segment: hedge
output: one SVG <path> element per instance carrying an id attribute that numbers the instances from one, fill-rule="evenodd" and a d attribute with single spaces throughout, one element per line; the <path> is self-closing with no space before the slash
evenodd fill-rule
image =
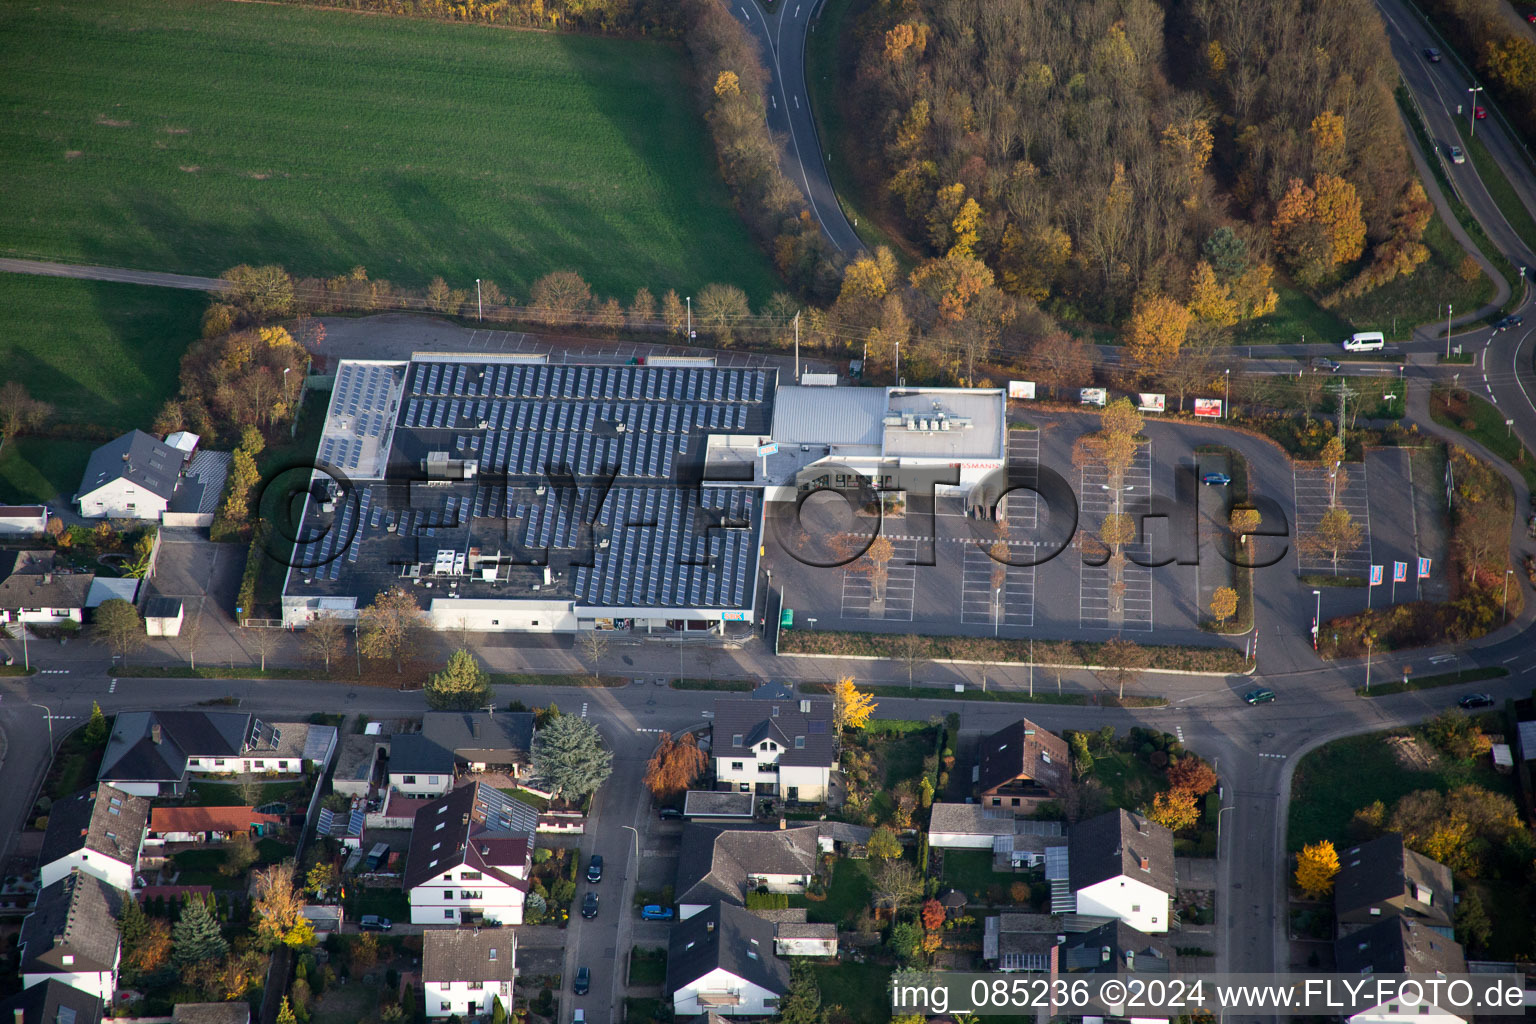
<path id="1" fill-rule="evenodd" d="M 780 654 L 819 654 L 849 657 L 870 657 L 902 661 L 901 634 L 825 630 L 805 631 L 790 629 L 779 632 Z M 924 661 L 968 661 L 993 664 L 1028 664 L 1030 647 L 1028 639 L 952 636 L 923 636 L 927 643 L 922 657 Z M 1141 668 L 1188 672 L 1216 672 L 1239 674 L 1248 670 L 1242 650 L 1231 646 L 1205 647 L 1161 645 L 1137 645 L 1144 656 Z M 1078 641 L 1071 643 L 1080 663 L 1072 667 L 1094 667 L 1100 663 L 1096 660 L 1103 643 Z"/>

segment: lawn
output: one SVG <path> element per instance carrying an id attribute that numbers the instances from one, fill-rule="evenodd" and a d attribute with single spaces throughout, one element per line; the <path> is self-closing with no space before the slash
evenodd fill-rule
<path id="1" fill-rule="evenodd" d="M 393 922 L 408 922 L 410 918 L 410 905 L 406 892 L 397 888 L 357 888 L 350 893 L 347 900 L 347 912 L 354 920 L 358 917 L 370 914 L 388 918 Z"/>
<path id="2" fill-rule="evenodd" d="M 823 1007 L 841 1006 L 848 1019 L 857 1024 L 886 1024 L 891 1018 L 889 987 L 890 967 L 874 964 L 841 963 L 837 964 L 818 964 L 813 967 Z"/>
<path id="3" fill-rule="evenodd" d="M 826 900 L 806 902 L 808 920 L 813 923 L 837 923 L 841 929 L 850 930 L 855 926 L 859 915 L 870 906 L 871 886 L 869 874 L 869 862 L 842 858 L 834 862 L 832 879 Z"/>
<path id="4" fill-rule="evenodd" d="M 1277 277 L 1273 285 L 1278 296 L 1277 309 L 1269 315 L 1237 329 L 1234 337 L 1237 344 L 1246 345 L 1299 343 L 1305 340 L 1312 342 L 1340 341 L 1351 333 L 1350 325 L 1331 311 L 1324 309 L 1304 293 Z"/>
<path id="5" fill-rule="evenodd" d="M 762 302 L 780 283 L 734 211 L 692 99 L 681 48 L 648 41 L 527 32 L 271 4 L 212 4 L 182 0 L 64 1 L 45 5 L 7 5 L 0 13 L 0 102 L 9 113 L 0 140 L 0 177 L 8 183 L 0 230 L 12 252 L 209 275 L 240 262 L 278 262 L 299 274 L 339 274 L 361 263 L 375 276 L 418 287 L 438 273 L 464 289 L 485 277 L 526 302 L 530 281 L 551 270 L 578 269 L 601 294 L 628 298 L 638 286 L 691 291 L 713 280 L 735 283 Z"/>
<path id="6" fill-rule="evenodd" d="M 21 437 L 13 441 L 5 441 L 0 448 L 0 499 L 9 502 L 25 502 L 46 503 L 56 499 L 67 503 L 79 489 L 90 454 L 98 446 L 96 442 Z"/>
<path id="7" fill-rule="evenodd" d="M 1481 760 L 1473 767 L 1438 759 L 1431 770 L 1416 770 L 1402 766 L 1385 739 L 1394 733 L 1386 732 L 1346 738 L 1329 743 L 1306 755 L 1295 768 L 1289 815 L 1288 846 L 1293 852 L 1308 843 L 1327 838 L 1342 846 L 1349 839 L 1349 827 L 1354 811 L 1379 799 L 1390 809 L 1394 802 L 1407 793 L 1423 789 L 1447 791 L 1458 785 L 1473 783 L 1496 792 L 1511 794 L 1510 778 L 1497 774 Z"/>
<path id="8" fill-rule="evenodd" d="M 661 985 L 665 982 L 667 958 L 665 949 L 635 946 L 632 951 L 627 984 L 633 986 Z"/>
<path id="9" fill-rule="evenodd" d="M 1337 312 L 1358 330 L 1379 330 L 1401 339 L 1418 323 L 1443 321 L 1445 302 L 1450 302 L 1456 311 L 1471 313 L 1491 301 L 1494 295 L 1494 285 L 1482 271 L 1470 282 L 1457 272 L 1467 254 L 1451 235 L 1437 212 L 1427 226 L 1422 239 L 1431 254 L 1410 276 L 1400 276 L 1358 298 L 1341 303 Z"/>
<path id="10" fill-rule="evenodd" d="M 1468 392 L 1437 389 L 1431 394 L 1430 411 L 1435 422 L 1456 430 L 1478 442 L 1520 472 L 1531 490 L 1536 491 L 1536 460 L 1518 438 L 1514 438 L 1502 412 L 1492 404 Z"/>
<path id="11" fill-rule="evenodd" d="M 200 316 L 208 301 L 204 294 L 189 291 L 16 274 L 0 275 L 0 305 L 6 312 L 0 323 L 0 378 L 23 381 L 33 397 L 52 404 L 56 423 L 97 426 L 106 438 L 135 426 L 147 428 L 157 410 L 176 390 L 180 356 L 199 331 Z M 7 154 L 8 134 L 0 131 L 0 165 L 9 175 L 15 152 Z M 0 208 L 0 222 L 16 213 L 14 193 Z M 80 481 L 78 473 L 68 483 L 67 493 L 73 493 Z M 40 224 L 57 224 L 52 214 L 41 217 Z M 8 20 L 0 13 L 0 26 Z"/>
<path id="12" fill-rule="evenodd" d="M 1401 677 L 1383 683 L 1379 682 L 1367 693 L 1363 687 L 1356 687 L 1356 693 L 1362 696 L 1379 697 L 1403 692 L 1467 684 L 1481 680 L 1505 677 L 1510 671 L 1500 666 L 1472 667 L 1464 672 L 1454 672 L 1418 677 L 1409 676 L 1406 686 Z"/>
<path id="13" fill-rule="evenodd" d="M 1478 177 L 1484 185 L 1508 224 L 1528 247 L 1536 248 L 1536 222 L 1517 194 L 1500 166 L 1493 158 L 1480 137 L 1474 135 L 1466 141 L 1466 152 L 1477 172 Z M 1464 123 L 1458 120 L 1458 129 Z"/>
<path id="14" fill-rule="evenodd" d="M 194 806 L 245 806 L 245 801 L 241 798 L 239 785 L 194 778 L 188 785 L 190 801 Z M 303 782 L 287 781 L 261 782 L 261 795 L 255 806 L 259 806 L 274 802 L 287 802 L 295 812 L 302 810 L 308 798 Z"/>
<path id="15" fill-rule="evenodd" d="M 1151 804 L 1154 795 L 1167 787 L 1165 776 L 1133 752 L 1116 749 L 1110 753 L 1101 753 L 1095 749 L 1092 778 L 1105 787 L 1107 800 L 1110 806 L 1132 809 Z"/>
<path id="16" fill-rule="evenodd" d="M 992 854 L 990 850 L 944 850 L 943 882 L 974 898 L 978 894 L 984 897 L 989 887 L 999 885 L 1006 887 L 1024 878 L 1010 872 L 1004 873 L 994 872 L 992 868 Z"/>

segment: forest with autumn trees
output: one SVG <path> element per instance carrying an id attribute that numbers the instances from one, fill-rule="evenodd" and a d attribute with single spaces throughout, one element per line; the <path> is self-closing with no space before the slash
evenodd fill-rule
<path id="1" fill-rule="evenodd" d="M 1229 0 L 1088 0 L 1066 4 L 1034 0 L 874 0 L 858 16 L 858 74 L 852 100 L 864 135 L 857 143 L 866 182 L 877 185 L 886 218 L 929 263 L 928 279 L 969 281 L 944 292 L 983 297 L 989 287 L 1062 320 L 1121 324 L 1146 321 L 1130 335 L 1180 337 L 1205 329 L 1220 330 L 1273 311 L 1279 274 L 1330 307 L 1413 271 L 1429 254 L 1420 239 L 1432 213 L 1407 154 L 1392 91 L 1397 78 L 1379 17 L 1369 0 L 1278 0 L 1258 5 Z"/>

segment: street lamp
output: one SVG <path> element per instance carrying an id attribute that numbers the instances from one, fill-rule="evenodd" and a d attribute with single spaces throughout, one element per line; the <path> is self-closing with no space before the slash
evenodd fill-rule
<path id="1" fill-rule="evenodd" d="M 998 631 L 1000 612 L 1000 587 L 994 587 L 994 637 L 998 636 Z"/>
<path id="2" fill-rule="evenodd" d="M 1227 419 L 1230 402 L 1230 367 L 1224 370 L 1224 376 L 1225 398 L 1223 408 L 1223 420 Z"/>
<path id="3" fill-rule="evenodd" d="M 40 703 L 33 702 L 28 705 L 37 707 L 45 711 L 45 719 L 48 731 L 50 752 L 50 760 L 53 752 L 53 727 L 52 725 L 53 715 L 50 708 Z"/>
<path id="4" fill-rule="evenodd" d="M 687 338 L 691 341 L 693 337 L 693 333 L 691 325 L 691 296 L 686 296 L 687 310 Z"/>
<path id="5" fill-rule="evenodd" d="M 1452 326 L 1451 325 L 1453 306 L 1449 303 L 1447 306 L 1447 332 L 1445 357 L 1447 361 L 1450 359 L 1451 337 Z"/>
<path id="6" fill-rule="evenodd" d="M 1231 805 L 1222 807 L 1218 810 L 1217 819 L 1217 842 L 1219 847 L 1220 842 L 1222 818 L 1220 817 L 1225 813 L 1234 810 L 1235 805 Z"/>
<path id="7" fill-rule="evenodd" d="M 1367 647 L 1367 661 L 1365 681 L 1365 691 L 1368 696 L 1369 692 L 1374 633 L 1366 633 L 1365 640 Z"/>
<path id="8" fill-rule="evenodd" d="M 633 838 L 633 847 L 635 859 L 638 860 L 639 856 L 638 839 L 638 832 L 633 826 L 627 825 L 620 825 L 621 829 L 625 829 L 631 831 Z M 626 860 L 624 880 L 628 880 L 628 860 Z"/>
<path id="9" fill-rule="evenodd" d="M 1483 87 L 1479 86 L 1469 87 L 1468 91 L 1471 95 L 1471 102 L 1469 106 L 1469 138 L 1475 136 L 1475 126 L 1477 105 L 1476 104 L 1477 94 L 1483 91 Z"/>
<path id="10" fill-rule="evenodd" d="M 483 322 L 483 306 L 481 286 L 481 279 L 476 279 L 477 295 L 477 321 Z"/>
<path id="11" fill-rule="evenodd" d="M 1321 592 L 1319 588 L 1312 591 L 1317 600 L 1313 626 L 1312 631 L 1314 642 L 1314 650 L 1316 651 L 1318 647 L 1320 628 L 1320 600 Z"/>

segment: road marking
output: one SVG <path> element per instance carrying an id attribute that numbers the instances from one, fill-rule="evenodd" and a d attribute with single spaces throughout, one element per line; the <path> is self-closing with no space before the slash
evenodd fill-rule
<path id="1" fill-rule="evenodd" d="M 665 733 L 670 731 L 662 728 L 646 727 L 636 727 L 635 731 L 639 733 Z"/>
<path id="2" fill-rule="evenodd" d="M 776 101 L 776 97 L 770 95 L 771 103 L 773 108 L 776 109 L 777 105 Z"/>
<path id="3" fill-rule="evenodd" d="M 40 670 L 38 674 L 67 674 L 72 670 L 66 669 L 46 669 Z"/>
<path id="4" fill-rule="evenodd" d="M 114 678 L 110 680 L 109 687 L 109 693 L 115 693 L 115 689 L 117 684 L 117 679 Z"/>
<path id="5" fill-rule="evenodd" d="M 800 106 L 798 100 L 798 96 L 796 93 L 793 97 L 796 109 L 798 110 Z"/>
<path id="6" fill-rule="evenodd" d="M 750 15 L 748 11 L 745 7 L 741 8 L 744 17 L 750 22 Z"/>
<path id="7" fill-rule="evenodd" d="M 1521 674 L 1525 674 L 1530 672 L 1536 669 L 1536 665 L 1534 665 L 1522 670 Z"/>
<path id="8" fill-rule="evenodd" d="M 797 4 L 793 17 L 797 20 L 800 14 L 801 6 Z"/>
<path id="9" fill-rule="evenodd" d="M 1181 726 L 1176 725 L 1176 735 L 1178 740 L 1181 745 L 1184 741 L 1184 737 Z"/>
<path id="10" fill-rule="evenodd" d="M 581 717 L 585 719 L 588 714 L 588 702 L 583 702 L 581 710 Z"/>
<path id="11" fill-rule="evenodd" d="M 1287 755 L 1283 754 L 1267 753 L 1261 752 L 1258 756 L 1262 758 L 1282 759 L 1286 759 Z"/>
<path id="12" fill-rule="evenodd" d="M 1519 656 L 1514 656 L 1503 660 L 1502 664 L 1507 664 L 1516 660 Z"/>

